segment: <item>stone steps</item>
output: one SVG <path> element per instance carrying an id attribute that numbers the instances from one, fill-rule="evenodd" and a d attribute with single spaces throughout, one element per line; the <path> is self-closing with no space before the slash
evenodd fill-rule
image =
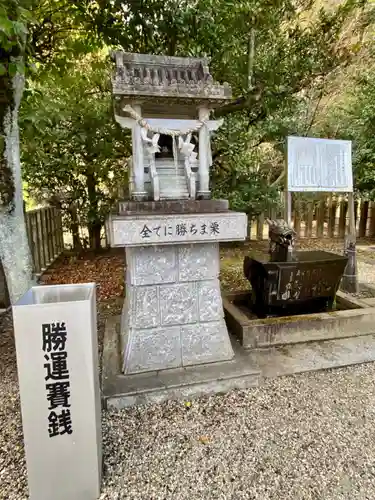
<path id="1" fill-rule="evenodd" d="M 178 162 L 176 170 L 176 166 L 174 162 L 164 163 L 165 162 L 161 163 L 156 163 L 156 170 L 158 173 L 163 172 L 163 171 L 172 173 L 173 172 L 178 171 L 183 172 L 185 171 L 185 167 L 184 162 Z"/>
<path id="2" fill-rule="evenodd" d="M 185 169 L 183 166 L 179 166 L 177 169 L 173 166 L 169 167 L 165 166 L 160 166 L 156 168 L 156 170 L 159 175 L 163 173 L 173 176 L 176 172 L 176 170 L 179 175 L 185 175 Z"/>
<path id="3" fill-rule="evenodd" d="M 160 185 L 168 186 L 172 187 L 176 185 L 183 185 L 183 186 L 187 185 L 187 181 L 185 177 L 181 175 L 177 176 L 171 176 L 163 174 L 158 176 Z"/>
<path id="4" fill-rule="evenodd" d="M 160 192 L 159 200 L 171 200 L 188 199 L 190 198 L 189 194 L 186 190 L 186 192 L 175 191 L 171 192 L 172 191 L 168 191 L 164 192 Z"/>
<path id="5" fill-rule="evenodd" d="M 176 176 L 172 170 L 168 173 L 163 173 L 158 175 L 159 179 L 160 199 L 185 199 L 189 198 L 189 194 L 187 182 L 184 171 L 183 173 Z"/>

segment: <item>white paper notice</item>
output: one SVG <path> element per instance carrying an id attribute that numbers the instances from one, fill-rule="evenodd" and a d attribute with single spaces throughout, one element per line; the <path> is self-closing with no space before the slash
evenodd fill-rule
<path id="1" fill-rule="evenodd" d="M 287 148 L 288 174 L 288 190 L 292 192 L 302 191 L 343 192 L 353 192 L 352 162 L 351 153 L 351 141 L 309 138 L 289 136 Z"/>

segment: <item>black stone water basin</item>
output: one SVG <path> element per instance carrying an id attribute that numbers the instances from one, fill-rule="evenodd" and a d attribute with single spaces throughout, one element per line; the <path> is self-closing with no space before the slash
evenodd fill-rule
<path id="1" fill-rule="evenodd" d="M 250 282 L 252 290 L 252 302 L 250 306 L 255 314 L 261 318 L 273 316 L 284 316 L 320 312 L 332 309 L 336 294 L 347 263 L 347 257 L 323 251 L 299 251 L 290 255 L 287 261 L 280 262 L 274 260 L 269 255 L 259 258 L 244 257 L 244 272 L 246 277 Z"/>

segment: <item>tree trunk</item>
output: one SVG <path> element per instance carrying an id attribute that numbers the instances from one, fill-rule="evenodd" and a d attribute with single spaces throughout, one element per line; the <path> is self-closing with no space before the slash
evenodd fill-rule
<path id="1" fill-rule="evenodd" d="M 95 174 L 91 172 L 87 171 L 86 174 L 86 182 L 88 193 L 89 205 L 88 220 L 89 218 L 88 226 L 90 249 L 97 250 L 101 249 L 101 234 L 102 224 L 99 218 L 99 210 L 98 199 L 96 189 L 96 183 Z"/>
<path id="2" fill-rule="evenodd" d="M 68 212 L 71 219 L 70 229 L 72 234 L 73 244 L 73 249 L 77 251 L 81 251 L 82 249 L 82 244 L 79 233 L 79 224 L 76 207 L 72 206 L 68 206 L 67 212 Z"/>
<path id="3" fill-rule="evenodd" d="M 97 250 L 101 249 L 101 232 L 102 226 L 100 223 L 96 222 L 97 223 L 90 224 L 88 227 L 90 245 L 90 249 Z"/>
<path id="4" fill-rule="evenodd" d="M 72 222 L 71 228 L 73 243 L 73 249 L 77 251 L 81 251 L 82 249 L 82 244 L 79 233 L 79 227 L 78 223 L 74 222 Z"/>
<path id="5" fill-rule="evenodd" d="M 24 75 L 18 72 L 12 79 L 8 73 L 0 77 L 0 94 L 1 98 L 0 107 L 0 219 L 0 257 L 4 269 L 11 303 L 14 304 L 33 284 L 33 270 L 32 259 L 28 241 L 24 216 L 20 154 L 18 118 L 19 107 L 23 92 L 24 84 Z M 11 61 L 10 55 L 7 63 Z"/>

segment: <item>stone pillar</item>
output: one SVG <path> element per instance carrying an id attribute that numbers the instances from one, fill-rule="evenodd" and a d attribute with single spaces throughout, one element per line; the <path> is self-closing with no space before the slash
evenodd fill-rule
<path id="1" fill-rule="evenodd" d="M 209 181 L 208 147 L 210 147 L 209 142 L 209 131 L 207 126 L 203 126 L 199 131 L 199 180 L 198 199 L 206 199 L 210 198 Z M 199 120 L 207 121 L 209 117 L 209 109 L 205 107 L 199 107 Z"/>
<path id="2" fill-rule="evenodd" d="M 133 169 L 134 187 L 132 198 L 136 200 L 144 200 L 148 197 L 144 187 L 144 160 L 143 147 L 141 133 L 141 128 L 139 124 L 135 124 L 132 130 L 132 140 L 133 160 L 132 167 Z M 141 116 L 141 105 L 133 105 L 133 110 Z"/>

